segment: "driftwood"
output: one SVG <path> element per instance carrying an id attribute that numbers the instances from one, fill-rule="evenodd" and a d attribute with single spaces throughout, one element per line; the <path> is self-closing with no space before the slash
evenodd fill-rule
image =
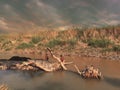
<path id="1" fill-rule="evenodd" d="M 4 61 L 0 63 L 0 69 L 3 70 L 14 70 L 12 69 L 17 70 L 30 70 L 34 71 L 39 70 L 43 70 L 49 72 L 57 71 L 58 70 L 62 69 L 63 70 L 67 70 L 66 66 L 64 65 L 68 65 L 72 63 L 73 62 L 61 62 L 60 58 L 59 58 L 54 55 L 53 54 L 53 53 L 50 48 L 47 48 L 50 52 L 53 57 L 54 58 L 58 61 L 54 63 L 53 63 L 46 60 L 32 60 L 29 58 L 24 57 L 14 56 L 8 60 Z"/>
<path id="2" fill-rule="evenodd" d="M 27 60 L 29 61 L 21 62 L 16 61 L 18 62 L 14 61 L 10 62 L 12 61 L 2 62 L 1 62 L 0 66 L 0 70 L 28 70 L 35 71 L 42 70 L 50 72 L 51 71 L 55 71 L 61 69 L 60 64 L 58 63 L 51 63 L 47 61 L 43 60 L 36 60 L 38 61 L 34 60 Z"/>
<path id="3" fill-rule="evenodd" d="M 90 73 L 87 77 L 85 74 L 85 70 L 80 71 L 78 67 L 76 66 L 78 65 L 74 65 L 74 66 L 76 69 L 78 74 L 84 78 L 91 78 L 89 79 L 94 78 L 99 80 L 104 78 L 103 77 L 101 74 L 101 72 L 100 72 L 96 75 L 92 75 L 91 77 Z"/>
<path id="4" fill-rule="evenodd" d="M 30 60 L 22 62 L 14 61 L 10 61 L 4 62 L 0 64 L 0 70 L 29 70 L 36 71 L 41 70 L 49 72 L 60 70 L 61 70 L 65 69 L 60 65 L 62 64 L 58 62 L 52 63 L 48 61 L 44 60 Z M 66 63 L 64 64 L 66 65 L 70 64 L 73 62 L 68 62 Z"/>
<path id="5" fill-rule="evenodd" d="M 61 69 L 61 67 L 59 63 L 51 63 L 48 61 L 43 60 L 39 60 L 35 61 L 36 60 L 31 60 L 29 61 L 37 67 L 45 71 L 49 72 L 56 71 Z"/>
<path id="6" fill-rule="evenodd" d="M 66 68 L 65 64 L 71 64 L 71 62 L 69 63 L 61 62 L 60 58 L 59 58 L 55 56 L 50 48 L 47 48 L 50 53 L 51 53 L 52 57 L 56 59 L 60 64 L 63 69 L 66 70 L 67 70 L 67 66 Z"/>
<path id="7" fill-rule="evenodd" d="M 74 63 L 72 62 L 67 62 L 63 61 L 63 62 L 59 59 L 61 58 L 56 57 L 53 53 L 50 48 L 47 48 L 51 54 L 53 58 L 54 58 L 58 61 L 54 63 L 44 60 L 32 60 L 28 58 L 28 60 L 24 61 L 8 60 L 4 62 L 0 62 L 0 70 L 28 70 L 35 71 L 42 70 L 47 72 L 51 72 L 59 70 L 68 70 L 66 66 L 67 65 Z M 78 74 L 83 77 L 86 78 L 85 73 L 85 70 L 80 71 L 78 67 L 76 66 L 78 65 L 74 65 L 75 69 L 76 69 Z M 90 76 L 90 74 L 87 78 L 95 78 L 99 79 L 103 78 L 100 72 L 99 74 L 94 77 L 95 76 Z"/>
<path id="8" fill-rule="evenodd" d="M 78 65 L 74 65 L 74 66 L 76 69 L 79 75 L 80 74 L 81 75 L 82 74 L 77 66 Z"/>

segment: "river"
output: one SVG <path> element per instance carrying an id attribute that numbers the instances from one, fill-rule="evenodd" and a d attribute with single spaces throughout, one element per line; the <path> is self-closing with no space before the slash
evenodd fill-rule
<path id="1" fill-rule="evenodd" d="M 75 57 L 77 56 L 71 57 L 70 56 L 65 58 L 70 61 L 74 61 L 80 69 L 84 68 L 85 65 L 89 65 L 93 64 L 94 66 L 99 68 L 104 76 L 104 79 L 99 81 L 100 80 L 92 79 L 84 79 L 80 76 L 77 74 L 73 72 L 68 71 L 64 71 L 48 73 L 41 71 L 37 72 L 25 71 L 10 71 L 12 70 L 4 71 L 0 71 L 0 83 L 6 83 L 11 90 L 120 90 L 120 61 L 105 60 L 96 58 L 80 57 Z M 72 68 L 72 65 L 67 67 L 74 70 L 74 68 Z"/>

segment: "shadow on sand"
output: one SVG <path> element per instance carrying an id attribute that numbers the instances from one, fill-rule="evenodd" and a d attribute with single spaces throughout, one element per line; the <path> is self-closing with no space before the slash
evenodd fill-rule
<path id="1" fill-rule="evenodd" d="M 104 77 L 104 79 L 105 81 L 113 86 L 118 87 L 120 88 L 120 78 L 116 78 Z"/>

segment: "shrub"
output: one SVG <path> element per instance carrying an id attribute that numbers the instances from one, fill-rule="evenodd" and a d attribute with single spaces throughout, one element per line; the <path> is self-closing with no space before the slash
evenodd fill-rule
<path id="1" fill-rule="evenodd" d="M 106 39 L 90 39 L 88 40 L 87 41 L 88 45 L 94 47 L 106 48 L 107 47 L 111 44 L 111 41 Z"/>
<path id="2" fill-rule="evenodd" d="M 103 48 L 101 51 L 102 53 L 107 52 L 111 52 L 113 50 L 110 48 Z"/>
<path id="3" fill-rule="evenodd" d="M 77 40 L 75 39 L 71 39 L 70 41 L 69 39 L 67 43 L 71 46 L 69 47 L 74 47 L 77 42 Z"/>
<path id="4" fill-rule="evenodd" d="M 120 51 L 120 45 L 116 45 L 112 47 L 113 52 L 114 51 L 118 51 L 116 52 Z"/>
<path id="5" fill-rule="evenodd" d="M 19 49 L 23 49 L 35 47 L 34 46 L 32 43 L 23 43 L 21 44 L 16 48 Z"/>
<path id="6" fill-rule="evenodd" d="M 5 51 L 9 51 L 12 50 L 12 47 L 9 47 L 5 48 Z"/>
<path id="7" fill-rule="evenodd" d="M 38 43 L 42 40 L 39 36 L 34 36 L 36 37 L 32 37 L 31 41 L 33 44 L 37 44 Z"/>
<path id="8" fill-rule="evenodd" d="M 59 39 L 54 39 L 50 41 L 49 41 L 47 45 L 48 47 L 52 48 L 58 45 L 60 45 L 60 46 L 65 44 L 65 41 L 63 41 Z"/>

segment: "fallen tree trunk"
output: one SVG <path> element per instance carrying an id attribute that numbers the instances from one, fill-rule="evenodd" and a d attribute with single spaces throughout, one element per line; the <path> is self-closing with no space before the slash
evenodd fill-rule
<path id="1" fill-rule="evenodd" d="M 55 56 L 50 48 L 47 48 L 50 53 L 51 53 L 52 57 L 56 59 L 60 64 L 64 70 L 68 70 L 67 69 L 64 62 L 61 61 L 60 58 L 59 58 Z"/>
<path id="2" fill-rule="evenodd" d="M 59 70 L 63 70 L 63 68 L 59 62 L 52 63 L 48 61 L 42 60 L 29 60 L 24 62 L 22 61 L 17 62 L 19 61 L 4 61 L 0 63 L 0 70 L 27 70 L 36 71 L 41 70 L 49 72 L 51 72 Z M 68 62 L 64 65 L 68 65 L 72 63 L 71 62 Z"/>
<path id="3" fill-rule="evenodd" d="M 51 63 L 48 61 L 41 60 L 37 60 L 37 61 L 32 60 L 29 62 L 33 62 L 31 63 L 33 64 L 37 67 L 45 71 L 49 72 L 56 71 L 62 69 L 59 63 Z"/>

